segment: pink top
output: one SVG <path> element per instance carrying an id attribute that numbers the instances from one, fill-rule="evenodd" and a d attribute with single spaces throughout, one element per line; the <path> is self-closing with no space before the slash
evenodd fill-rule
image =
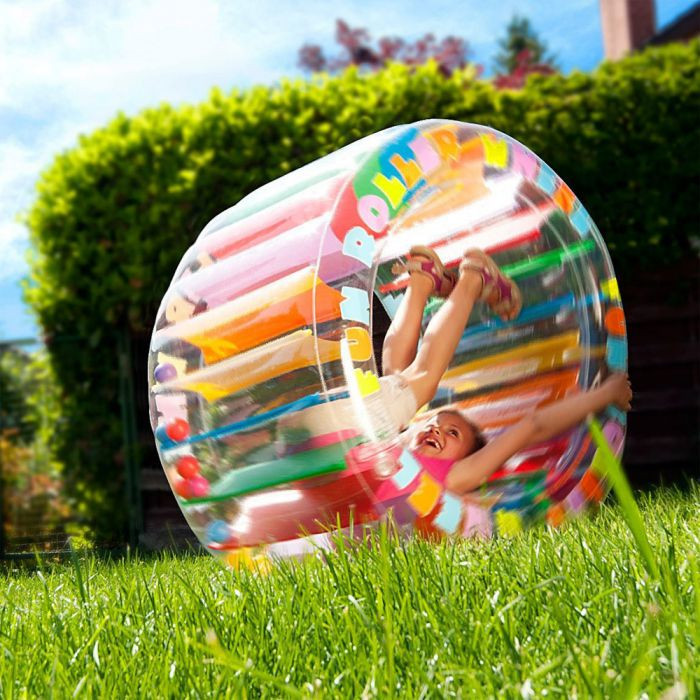
<path id="1" fill-rule="evenodd" d="M 411 451 L 414 458 L 419 462 L 421 466 L 426 472 L 444 487 L 447 475 L 457 460 L 453 459 L 442 459 L 423 455 L 417 452 Z"/>

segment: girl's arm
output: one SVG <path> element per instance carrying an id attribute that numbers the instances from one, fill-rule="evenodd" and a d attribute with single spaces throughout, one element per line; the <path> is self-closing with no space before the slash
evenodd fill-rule
<path id="1" fill-rule="evenodd" d="M 446 479 L 446 488 L 456 493 L 463 493 L 471 491 L 478 487 L 509 458 L 526 447 L 549 439 L 573 427 L 585 419 L 587 415 L 601 411 L 608 405 L 613 403 L 623 410 L 629 410 L 632 394 L 627 374 L 614 374 L 607 378 L 600 387 L 559 401 L 530 413 L 475 453 L 455 463 Z"/>

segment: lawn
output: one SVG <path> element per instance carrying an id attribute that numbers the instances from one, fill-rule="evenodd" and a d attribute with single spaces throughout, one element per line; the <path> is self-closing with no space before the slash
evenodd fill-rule
<path id="1" fill-rule="evenodd" d="M 0 587 L 0 697 L 139 697 L 407 697 L 538 697 L 675 698 L 700 696 L 697 656 L 700 643 L 700 486 L 685 492 L 662 490 L 641 498 L 640 506 L 659 576 L 650 576 L 618 506 L 604 506 L 594 518 L 578 520 L 558 530 L 536 529 L 516 538 L 487 541 L 446 541 L 437 545 L 415 540 L 397 542 L 384 532 L 376 536 L 372 545 L 295 565 L 284 563 L 266 574 L 225 570 L 209 556 L 165 555 L 151 559 L 131 557 L 109 562 L 89 554 L 32 572 L 4 570 Z"/>

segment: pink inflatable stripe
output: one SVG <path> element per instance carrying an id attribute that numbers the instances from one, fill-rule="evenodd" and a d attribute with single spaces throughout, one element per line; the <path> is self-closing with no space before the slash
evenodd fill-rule
<path id="1" fill-rule="evenodd" d="M 475 537 L 480 537 L 486 539 L 490 539 L 493 533 L 493 528 L 489 509 L 481 507 L 475 504 L 465 503 L 463 507 L 462 536 L 466 538 Z"/>
<path id="2" fill-rule="evenodd" d="M 347 173 L 343 173 L 306 189 L 301 192 L 263 210 L 234 223 L 212 232 L 198 241 L 198 246 L 201 252 L 205 252 L 215 259 L 227 257 L 253 244 L 257 245 L 274 238 L 305 222 L 323 215 L 328 212 L 335 198 L 348 177 Z"/>
<path id="3" fill-rule="evenodd" d="M 552 205 L 541 208 L 534 212 L 529 212 L 497 222 L 476 230 L 467 230 L 443 243 L 436 245 L 435 250 L 447 267 L 457 265 L 461 260 L 466 249 L 473 248 L 479 248 L 490 254 L 497 253 L 537 239 L 541 235 L 540 228 L 553 209 Z M 379 287 L 382 293 L 396 291 L 406 286 L 408 279 L 408 275 L 402 275 L 392 282 Z M 408 253 L 408 247 L 402 254 Z"/>
<path id="4" fill-rule="evenodd" d="M 351 274 L 361 267 L 360 261 L 355 268 L 343 254 L 341 241 L 327 228 L 328 216 L 322 216 L 295 227 L 272 244 L 265 242 L 251 247 L 179 280 L 176 289 L 180 294 L 194 302 L 205 301 L 208 308 L 213 308 L 250 291 L 267 285 L 300 270 L 316 264 L 320 252 L 325 277 L 327 282 Z"/>
<path id="5" fill-rule="evenodd" d="M 287 451 L 287 454 L 292 454 L 329 446 L 347 440 L 357 437 L 361 434 L 357 430 L 351 429 L 346 429 L 315 436 Z"/>

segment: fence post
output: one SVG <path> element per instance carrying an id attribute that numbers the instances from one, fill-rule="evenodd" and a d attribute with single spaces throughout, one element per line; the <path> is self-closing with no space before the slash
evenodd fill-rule
<path id="1" fill-rule="evenodd" d="M 128 329 L 123 329 L 118 337 L 119 375 L 119 395 L 121 410 L 125 474 L 125 496 L 127 511 L 129 545 L 133 548 L 138 545 L 139 536 L 143 530 L 140 484 L 140 464 L 137 434 L 133 378 L 131 356 L 131 339 Z"/>

